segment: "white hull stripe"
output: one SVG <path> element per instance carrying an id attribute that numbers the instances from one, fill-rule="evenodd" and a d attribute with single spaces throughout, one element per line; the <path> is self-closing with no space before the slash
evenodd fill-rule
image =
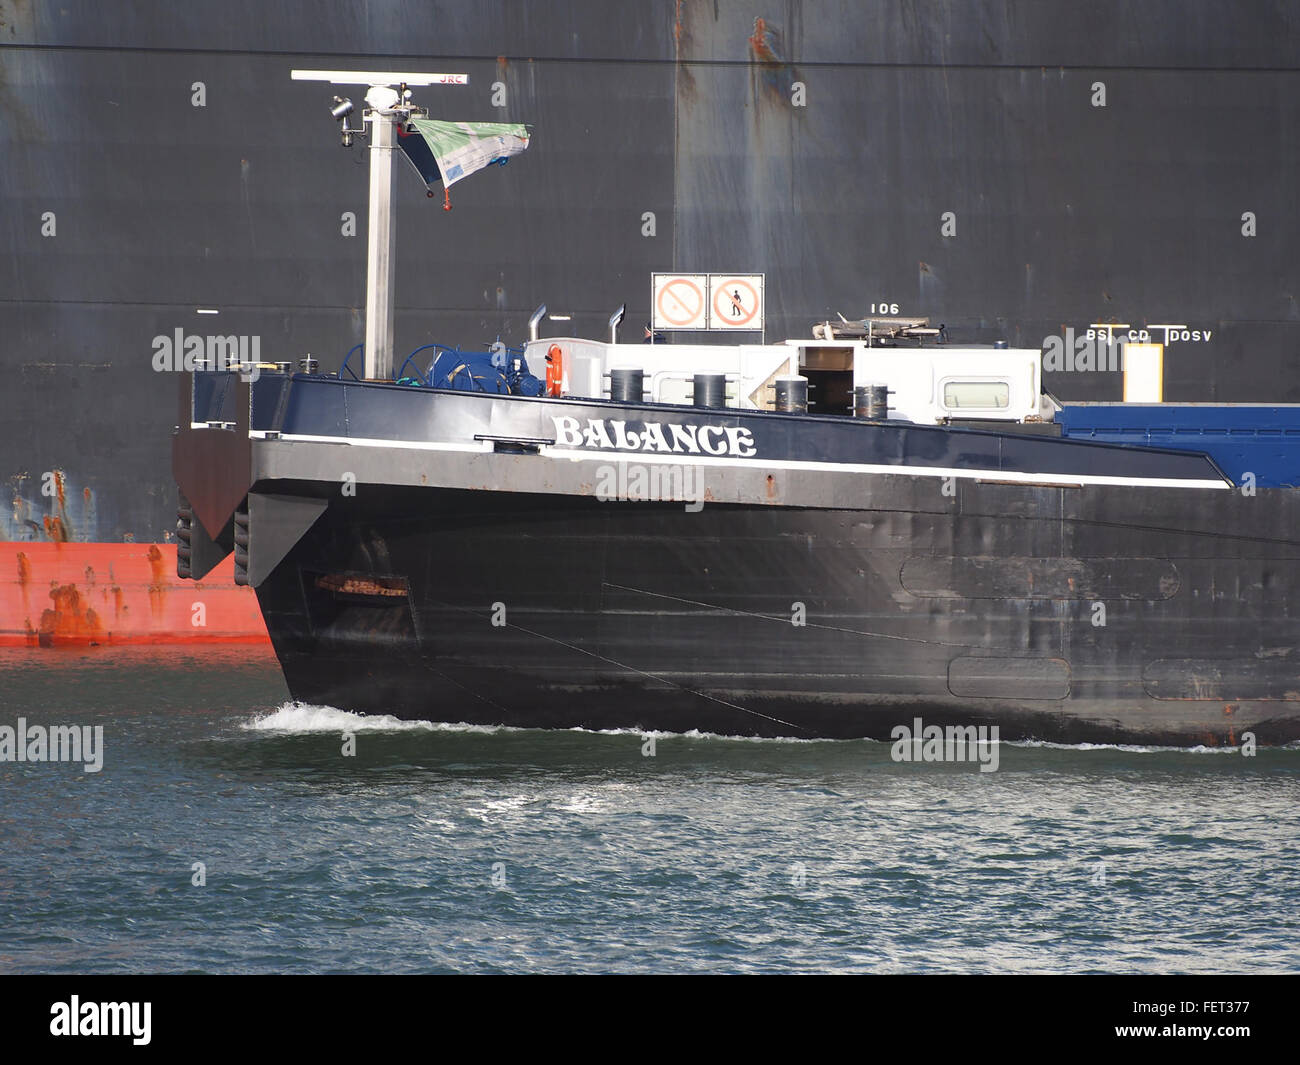
<path id="1" fill-rule="evenodd" d="M 944 477 L 1058 487 L 1096 485 L 1225 489 L 1233 487 L 1228 481 L 1214 479 L 1140 478 L 1116 476 L 1068 474 L 898 465 L 701 456 L 634 452 L 601 452 L 553 447 L 541 447 L 540 452 L 550 457 L 575 461 L 610 461 L 675 465 L 699 465 L 728 468 L 777 469 L 807 472 L 843 472 L 907 476 Z"/>
<path id="2" fill-rule="evenodd" d="M 1214 479 L 1141 478 L 1116 476 L 1068 474 L 919 466 L 703 456 L 641 452 L 600 452 L 543 445 L 538 452 L 549 458 L 602 463 L 617 462 L 769 470 L 773 469 L 806 472 L 830 472 L 968 479 L 1053 487 L 1080 487 L 1087 485 L 1188 488 L 1206 490 L 1233 488 L 1230 482 Z M 353 446 L 483 454 L 493 451 L 492 441 L 477 441 L 470 443 L 402 441 L 370 438 L 283 434 L 278 439 L 285 441 L 339 444 Z M 250 437 L 266 439 L 263 432 L 251 432 Z"/>
<path id="3" fill-rule="evenodd" d="M 476 441 L 468 443 L 440 442 L 424 442 L 393 440 L 374 438 L 352 438 L 333 436 L 282 434 L 270 439 L 294 442 L 323 443 L 354 446 L 449 452 L 459 452 L 472 454 L 491 453 L 494 444 L 490 441 Z M 250 437 L 256 439 L 267 439 L 267 433 L 260 431 L 250 431 Z"/>

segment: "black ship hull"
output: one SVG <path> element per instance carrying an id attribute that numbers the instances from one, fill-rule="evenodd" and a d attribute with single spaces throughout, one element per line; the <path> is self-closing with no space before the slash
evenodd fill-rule
<path id="1" fill-rule="evenodd" d="M 1287 604 L 1297 600 L 1300 510 L 1293 491 L 1200 492 L 1177 488 L 1023 486 L 963 480 L 949 498 L 927 478 L 883 474 L 857 484 L 864 505 L 850 509 L 625 501 L 460 489 L 364 486 L 353 499 L 334 493 L 310 529 L 258 587 L 258 596 L 291 692 L 298 700 L 402 718 L 526 727 L 703 731 L 734 735 L 887 739 L 896 724 L 998 725 L 1003 739 L 1186 744 L 1286 743 L 1300 737 L 1300 693 L 1291 656 L 1300 636 Z M 280 483 L 281 499 L 318 494 L 324 485 Z"/>
<path id="2" fill-rule="evenodd" d="M 357 297 L 365 281 L 365 166 L 345 165 L 319 90 L 288 79 L 292 67 L 467 71 L 471 85 L 438 90 L 426 100 L 444 118 L 535 123 L 528 159 L 454 191 L 455 210 L 446 214 L 407 173 L 396 187 L 406 212 L 397 248 L 397 358 L 432 340 L 454 345 L 521 340 L 530 310 L 545 299 L 590 334 L 624 301 L 631 329 L 650 319 L 652 270 L 765 272 L 769 336 L 799 336 L 811 321 L 875 314 L 878 303 L 945 322 L 955 336 L 1025 345 L 1097 322 L 1184 323 L 1207 338 L 1170 347 L 1164 394 L 1169 401 L 1300 401 L 1296 253 L 1297 89 L 1294 0 L 1235 5 L 1199 0 L 1170 5 L 1044 2 L 1024 4 L 693 3 L 669 0 L 633 5 L 577 0 L 548 6 L 414 4 L 332 5 L 329 18 L 255 3 L 152 5 L 146 18 L 86 0 L 0 4 L 0 135 L 8 145 L 0 176 L 7 254 L 1 258 L 0 475 L 10 493 L 0 511 L 0 542 L 48 539 L 43 519 L 56 517 L 76 542 L 164 542 L 171 534 L 172 487 L 165 459 L 171 378 L 153 369 L 154 337 L 217 334 L 260 339 L 263 358 L 284 361 L 313 351 L 331 371 L 365 335 Z M 1120 374 L 1048 371 L 1047 388 L 1075 400 L 1120 399 Z M 249 118 L 279 100 L 287 117 L 252 137 Z M 43 470 L 66 476 L 67 502 L 42 494 Z"/>
<path id="3" fill-rule="evenodd" d="M 1002 739 L 1190 745 L 1283 744 L 1300 738 L 1300 619 L 1300 492 L 1234 481 L 1201 451 L 1115 445 L 1054 435 L 1045 423 L 983 428 L 752 409 L 460 392 L 271 372 L 252 383 L 208 371 L 181 382 L 173 466 L 183 494 L 181 575 L 201 579 L 233 551 L 236 581 L 253 586 L 292 695 L 305 702 L 409 719 L 526 727 L 695 731 L 766 737 L 889 739 L 896 726 L 997 726 Z"/>

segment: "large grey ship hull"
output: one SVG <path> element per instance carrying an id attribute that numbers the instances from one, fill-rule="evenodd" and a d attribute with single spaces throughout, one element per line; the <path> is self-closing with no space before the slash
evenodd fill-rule
<path id="1" fill-rule="evenodd" d="M 883 303 L 946 323 L 955 336 L 1024 345 L 1096 322 L 1189 324 L 1213 335 L 1168 349 L 1165 398 L 1213 401 L 1300 400 L 1296 255 L 1297 4 L 1288 2 L 869 4 L 788 0 L 773 5 L 697 2 L 436 5 L 408 2 L 270 7 L 252 0 L 215 4 L 0 3 L 0 228 L 9 254 L 0 257 L 0 476 L 12 491 L 0 513 L 0 538 L 41 539 L 58 502 L 40 491 L 45 471 L 65 474 L 70 538 L 103 542 L 170 538 L 174 497 L 166 461 L 172 380 L 152 367 L 153 338 L 175 332 L 257 337 L 268 361 L 314 352 L 330 370 L 363 335 L 365 176 L 331 141 L 326 96 L 288 79 L 291 67 L 458 69 L 471 81 L 427 100 L 441 117 L 531 122 L 536 132 L 530 152 L 482 185 L 457 186 L 449 215 L 402 174 L 396 291 L 398 356 L 430 340 L 467 345 L 523 338 L 528 312 L 541 301 L 572 316 L 574 332 L 593 335 L 625 300 L 631 329 L 649 318 L 651 270 L 765 272 L 769 336 L 794 336 L 838 311 L 857 318 Z M 1048 373 L 1047 387 L 1067 399 L 1119 399 L 1118 373 Z"/>

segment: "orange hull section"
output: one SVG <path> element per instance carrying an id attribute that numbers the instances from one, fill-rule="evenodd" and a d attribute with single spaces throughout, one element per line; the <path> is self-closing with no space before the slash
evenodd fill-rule
<path id="1" fill-rule="evenodd" d="M 7 542 L 0 546 L 0 645 L 56 646 L 61 645 L 175 643 L 222 641 L 270 642 L 252 589 L 233 584 L 233 556 L 228 557 L 202 581 L 182 580 L 176 576 L 176 544 L 42 542 Z"/>

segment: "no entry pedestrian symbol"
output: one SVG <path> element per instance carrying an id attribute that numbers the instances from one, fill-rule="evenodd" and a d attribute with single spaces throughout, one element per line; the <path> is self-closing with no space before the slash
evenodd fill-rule
<path id="1" fill-rule="evenodd" d="M 715 329 L 735 329 L 759 331 L 763 328 L 763 275 L 709 275 L 709 284 L 711 299 L 711 317 L 710 328 Z"/>
<path id="2" fill-rule="evenodd" d="M 708 297 L 707 276 L 702 274 L 668 274 L 655 273 L 653 277 L 653 328 L 658 329 L 683 329 L 702 330 L 708 328 Z"/>

